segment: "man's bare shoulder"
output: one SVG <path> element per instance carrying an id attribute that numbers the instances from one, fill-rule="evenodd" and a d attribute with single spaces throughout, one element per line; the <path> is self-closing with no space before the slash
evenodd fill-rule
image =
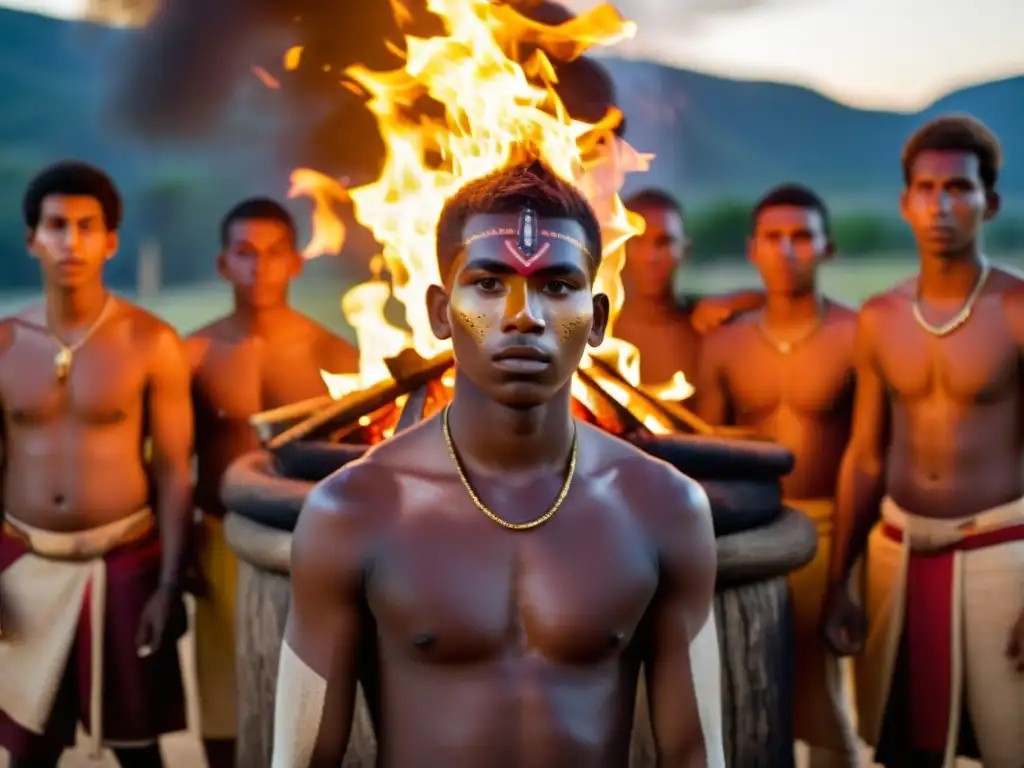
<path id="1" fill-rule="evenodd" d="M 230 316 L 222 316 L 193 331 L 186 336 L 183 341 L 185 351 L 194 372 L 199 373 L 211 352 L 216 349 L 225 345 L 233 346 L 236 341 L 230 332 Z"/>
<path id="2" fill-rule="evenodd" d="M 315 346 L 321 367 L 336 373 L 347 373 L 359 371 L 359 351 L 353 344 L 339 335 L 309 318 L 305 318 L 315 341 Z"/>
<path id="3" fill-rule="evenodd" d="M 204 341 L 207 343 L 214 341 L 230 341 L 230 336 L 229 332 L 231 319 L 230 315 L 226 315 L 217 318 L 189 333 L 186 337 L 186 341 Z"/>
<path id="4" fill-rule="evenodd" d="M 732 349 L 736 343 L 757 333 L 757 326 L 761 316 L 761 309 L 756 309 L 739 314 L 726 323 L 721 324 L 707 332 L 703 337 L 702 348 L 713 353 Z"/>
<path id="5" fill-rule="evenodd" d="M 15 317 L 4 317 L 0 319 L 0 356 L 2 356 L 12 348 L 14 344 L 16 328 L 20 321 Z"/>
<path id="6" fill-rule="evenodd" d="M 860 328 L 875 327 L 880 323 L 885 321 L 892 313 L 905 311 L 915 295 L 916 278 L 910 278 L 871 296 L 864 301 L 858 314 L 858 322 Z"/>
<path id="7" fill-rule="evenodd" d="M 1002 303 L 1005 320 L 1018 346 L 1024 346 L 1024 274 L 1010 268 L 1000 266 L 993 268 L 988 283 L 987 292 L 998 294 Z"/>
<path id="8" fill-rule="evenodd" d="M 1001 265 L 992 267 L 986 288 L 988 292 L 1002 294 L 1004 302 L 1012 303 L 1017 305 L 1024 304 L 1024 273 L 1010 267 Z"/>
<path id="9" fill-rule="evenodd" d="M 583 468 L 584 472 L 596 476 L 610 476 L 622 496 L 630 501 L 632 510 L 638 518 L 648 522 L 656 536 L 689 531 L 710 522 L 710 509 L 707 497 L 701 485 L 665 461 L 654 457 L 626 441 L 586 424 L 580 424 L 580 446 L 582 456 L 591 456 Z"/>
<path id="10" fill-rule="evenodd" d="M 161 344 L 172 340 L 176 343 L 180 343 L 180 337 L 176 329 L 166 320 L 138 305 L 118 297 L 114 309 L 115 317 L 129 323 L 135 338 L 141 341 Z"/>
<path id="11" fill-rule="evenodd" d="M 395 520 L 399 511 L 396 502 L 402 467 L 396 463 L 397 453 L 391 446 L 392 442 L 404 443 L 401 435 L 372 448 L 360 458 L 347 464 L 320 482 L 307 494 L 296 530 L 296 542 L 303 541 L 303 549 L 320 551 L 322 542 L 343 540 L 348 543 L 362 542 L 366 544 Z"/>
<path id="12" fill-rule="evenodd" d="M 855 324 L 859 313 L 857 308 L 845 302 L 843 302 L 831 297 L 825 297 L 824 301 L 825 311 L 825 319 L 827 323 L 844 324 L 848 323 Z"/>

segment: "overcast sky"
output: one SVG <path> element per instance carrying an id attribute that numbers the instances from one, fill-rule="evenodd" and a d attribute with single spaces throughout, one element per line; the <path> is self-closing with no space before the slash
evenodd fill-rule
<path id="1" fill-rule="evenodd" d="M 616 54 L 649 58 L 726 76 L 779 80 L 808 85 L 846 103 L 858 106 L 915 110 L 957 87 L 1024 72 L 1024 47 L 1019 39 L 1024 28 L 1024 0 L 868 0 L 617 0 L 617 8 L 638 23 L 640 31 L 635 41 L 621 45 Z M 87 0 L 0 0 L 0 4 L 73 17 L 80 14 Z M 578 11 L 596 4 L 595 0 L 563 0 Z"/>

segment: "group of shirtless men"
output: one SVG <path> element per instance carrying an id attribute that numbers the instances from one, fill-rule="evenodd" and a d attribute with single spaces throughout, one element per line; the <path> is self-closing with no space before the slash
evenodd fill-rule
<path id="1" fill-rule="evenodd" d="M 338 768 L 345 750 L 360 680 L 377 723 L 381 764 L 403 768 L 433 766 L 625 767 L 639 670 L 645 669 L 658 766 L 724 766 L 714 646 L 715 545 L 708 500 L 695 481 L 571 415 L 570 381 L 587 347 L 601 344 L 609 318 L 609 300 L 591 289 L 602 250 L 600 225 L 580 192 L 536 161 L 525 161 L 470 183 L 447 202 L 436 229 L 440 280 L 425 296 L 433 332 L 452 342 L 457 363 L 454 400 L 443 411 L 380 444 L 311 491 L 293 537 L 291 609 L 282 649 L 275 720 L 274 768 Z M 905 145 L 900 209 L 918 239 L 919 274 L 852 309 L 821 294 L 816 273 L 834 252 L 826 204 L 810 190 L 791 184 L 769 191 L 753 209 L 748 251 L 764 289 L 678 302 L 672 275 L 689 250 L 682 210 L 670 196 L 649 189 L 628 199 L 647 229 L 629 243 L 623 276 L 627 299 L 614 333 L 640 347 L 643 384 L 656 386 L 681 369 L 697 387 L 690 405 L 711 423 L 742 425 L 791 449 L 796 460 L 783 494 L 819 528 L 819 554 L 790 578 L 797 634 L 795 724 L 816 765 L 858 766 L 858 743 L 838 658 L 854 655 L 858 730 L 885 766 L 951 768 L 955 754 L 979 756 L 987 768 L 1019 768 L 1024 762 L 1024 296 L 1024 278 L 985 260 L 981 229 L 998 211 L 999 143 L 979 121 L 955 115 L 927 123 Z M 66 161 L 40 172 L 23 196 L 29 252 L 42 266 L 44 301 L 0 322 L 0 401 L 3 411 L 3 529 L 0 538 L 0 742 L 16 767 L 55 766 L 82 723 L 94 748 L 110 747 L 124 768 L 162 766 L 157 737 L 186 726 L 177 640 L 185 631 L 184 591 L 196 596 L 196 657 L 204 741 L 210 768 L 235 764 L 234 561 L 223 537 L 219 482 L 231 461 L 257 446 L 249 415 L 325 393 L 319 371 L 352 371 L 358 359 L 352 347 L 288 306 L 288 285 L 303 267 L 292 219 L 270 199 L 246 200 L 223 217 L 217 271 L 234 290 L 233 311 L 181 341 L 170 325 L 105 288 L 102 267 L 117 251 L 122 202 L 110 178 L 92 166 Z"/>

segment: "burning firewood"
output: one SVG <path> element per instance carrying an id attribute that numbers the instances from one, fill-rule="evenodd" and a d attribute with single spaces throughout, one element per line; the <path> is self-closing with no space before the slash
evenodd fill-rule
<path id="1" fill-rule="evenodd" d="M 354 392 L 328 404 L 310 417 L 286 430 L 267 442 L 267 448 L 273 450 L 305 437 L 315 430 L 332 422 L 344 425 L 357 423 L 360 419 L 391 403 L 399 397 L 421 387 L 432 379 L 438 378 L 453 365 L 453 356 L 451 351 L 444 352 L 429 360 L 424 360 L 411 349 L 405 349 L 400 356 L 387 362 L 394 378 L 379 382 L 368 388 Z"/>

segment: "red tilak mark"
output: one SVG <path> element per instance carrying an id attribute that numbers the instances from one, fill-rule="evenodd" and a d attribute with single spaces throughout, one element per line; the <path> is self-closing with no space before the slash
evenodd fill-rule
<path id="1" fill-rule="evenodd" d="M 550 246 L 549 242 L 541 245 L 537 252 L 530 256 L 525 255 L 511 239 L 506 239 L 504 242 L 505 247 L 513 256 L 525 269 L 525 274 L 529 275 L 533 271 L 533 265 L 546 253 Z"/>

